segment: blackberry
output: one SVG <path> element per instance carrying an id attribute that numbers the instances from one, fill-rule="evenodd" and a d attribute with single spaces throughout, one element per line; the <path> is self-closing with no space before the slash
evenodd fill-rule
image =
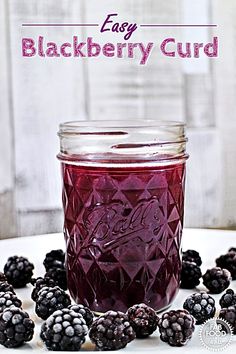
<path id="1" fill-rule="evenodd" d="M 22 305 L 22 303 L 20 299 L 18 299 L 16 295 L 11 292 L 0 292 L 0 313 L 2 313 L 5 309 L 5 308 L 9 307 L 13 305 L 20 308 Z"/>
<path id="2" fill-rule="evenodd" d="M 221 308 L 227 308 L 231 306 L 236 306 L 236 293 L 231 289 L 227 289 L 225 293 L 222 296 L 219 301 Z"/>
<path id="3" fill-rule="evenodd" d="M 48 349 L 55 351 L 78 351 L 85 340 L 85 337 L 88 331 L 88 328 L 85 321 L 81 315 L 70 309 L 64 308 L 65 309 L 55 311 L 43 324 L 41 328 L 40 336 L 43 341 Z"/>
<path id="4" fill-rule="evenodd" d="M 38 293 L 40 290 L 42 288 L 46 286 L 49 287 L 53 287 L 57 285 L 54 280 L 50 278 L 46 278 L 38 277 L 35 282 L 35 284 L 32 292 L 31 295 L 32 300 L 36 302 L 37 301 Z"/>
<path id="5" fill-rule="evenodd" d="M 192 249 L 185 251 L 184 251 L 182 255 L 182 261 L 187 261 L 196 263 L 199 266 L 201 266 L 202 262 L 201 258 L 198 252 L 194 250 L 190 250 Z"/>
<path id="6" fill-rule="evenodd" d="M 0 292 L 12 292 L 14 295 L 15 293 L 13 286 L 6 281 L 2 282 L 0 282 Z"/>
<path id="7" fill-rule="evenodd" d="M 192 315 L 190 315 L 188 311 L 184 310 L 173 310 L 163 314 L 160 320 L 159 318 L 158 325 L 160 333 L 160 339 L 165 342 L 172 346 L 182 346 L 186 344 L 191 338 L 195 328 L 195 321 Z"/>
<path id="8" fill-rule="evenodd" d="M 57 285 L 64 290 L 67 290 L 67 282 L 66 271 L 65 269 L 57 268 L 53 268 L 51 269 L 45 273 L 44 277 L 46 278 L 50 278 L 54 280 L 56 284 Z"/>
<path id="9" fill-rule="evenodd" d="M 236 252 L 232 251 L 231 251 L 224 255 L 221 255 L 220 257 L 216 259 L 216 264 L 218 267 L 226 269 L 230 271 L 231 275 L 233 280 L 236 279 Z"/>
<path id="10" fill-rule="evenodd" d="M 4 273 L 0 272 L 0 282 L 4 282 L 8 280 L 7 279 Z"/>
<path id="11" fill-rule="evenodd" d="M 63 308 L 67 308 L 71 303 L 71 301 L 69 297 L 62 289 L 57 286 L 53 287 L 44 287 L 40 289 L 36 303 L 35 311 L 37 315 L 41 318 L 45 320 L 55 311 L 57 310 L 61 310 Z"/>
<path id="12" fill-rule="evenodd" d="M 188 261 L 183 261 L 182 263 L 181 278 L 181 282 L 180 286 L 181 288 L 190 289 L 195 288 L 200 283 L 200 279 L 202 276 L 201 270 L 199 266 L 196 263 Z"/>
<path id="13" fill-rule="evenodd" d="M 236 334 L 236 307 L 234 306 L 229 306 L 231 307 L 221 309 L 219 314 L 219 318 L 221 318 L 227 321 L 232 327 L 233 333 Z"/>
<path id="14" fill-rule="evenodd" d="M 234 251 L 232 252 L 236 252 L 236 248 L 235 247 L 231 247 L 228 251 L 229 252 Z"/>
<path id="15" fill-rule="evenodd" d="M 8 258 L 8 260 L 4 267 L 4 273 L 6 277 L 8 282 L 14 286 L 15 288 L 19 288 L 23 287 L 27 284 L 30 283 L 33 273 L 34 265 L 28 261 L 28 259 L 24 257 L 13 256 L 13 257 Z"/>
<path id="16" fill-rule="evenodd" d="M 150 307 L 142 303 L 133 306 L 128 309 L 127 313 L 129 321 L 135 332 L 137 338 L 143 338 L 147 337 L 153 333 L 156 329 L 157 327 L 157 323 L 159 319 L 154 310 Z"/>
<path id="17" fill-rule="evenodd" d="M 199 293 L 195 293 L 189 296 L 185 301 L 183 305 L 183 308 L 189 312 L 196 320 L 196 324 L 201 324 L 206 321 L 206 320 L 214 317 L 216 310 L 215 304 L 215 300 L 209 295 L 205 292 L 201 292 Z"/>
<path id="18" fill-rule="evenodd" d="M 231 278 L 230 273 L 228 270 L 217 267 L 213 267 L 215 268 L 210 269 L 209 268 L 203 276 L 203 284 L 208 288 L 211 293 L 216 294 L 220 293 L 226 289 L 229 286 Z"/>
<path id="19" fill-rule="evenodd" d="M 34 332 L 34 323 L 29 317 L 28 313 L 17 307 L 11 306 L 10 308 L 6 308 L 0 315 L 0 344 L 8 348 L 13 348 L 21 346 L 24 342 L 28 342 L 32 339 Z"/>
<path id="20" fill-rule="evenodd" d="M 86 307 L 81 304 L 77 304 L 75 305 L 71 305 L 68 307 L 71 311 L 72 310 L 77 313 L 81 314 L 85 321 L 88 328 L 90 327 L 93 322 L 94 315 L 93 314 L 88 307 Z"/>
<path id="21" fill-rule="evenodd" d="M 47 272 L 50 269 L 55 268 L 59 268 L 64 269 L 65 255 L 65 253 L 60 249 L 56 249 L 58 250 L 53 250 L 46 254 L 46 256 L 43 262 L 44 265 Z"/>
<path id="22" fill-rule="evenodd" d="M 131 325 L 128 320 L 128 316 L 121 312 L 109 311 L 94 321 L 90 329 L 89 336 L 91 340 L 96 346 L 100 350 L 116 350 L 124 348 L 130 342 L 135 338 L 135 333 Z"/>

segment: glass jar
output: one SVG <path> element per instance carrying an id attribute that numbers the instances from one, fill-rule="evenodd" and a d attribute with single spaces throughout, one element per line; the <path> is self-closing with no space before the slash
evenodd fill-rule
<path id="1" fill-rule="evenodd" d="M 66 261 L 69 292 L 76 302 L 84 304 L 95 312 L 104 312 L 110 309 L 124 311 L 131 305 L 142 302 L 158 310 L 162 310 L 171 304 L 179 289 L 181 263 L 180 248 L 183 224 L 184 206 L 185 165 L 187 157 L 185 151 L 186 141 L 184 124 L 180 122 L 163 122 L 148 120 L 128 122 L 124 121 L 86 121 L 68 122 L 60 125 L 59 135 L 60 139 L 60 152 L 58 157 L 61 162 L 63 183 L 64 233 L 66 244 Z"/>

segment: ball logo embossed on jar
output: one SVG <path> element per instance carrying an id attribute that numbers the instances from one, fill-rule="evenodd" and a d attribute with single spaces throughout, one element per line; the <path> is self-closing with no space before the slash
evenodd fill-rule
<path id="1" fill-rule="evenodd" d="M 91 212 L 88 211 L 84 213 L 84 225 L 86 226 L 87 234 L 82 247 L 87 247 L 93 244 L 97 245 L 97 239 L 99 242 L 99 247 L 110 250 L 122 244 L 126 244 L 134 238 L 142 238 L 144 229 L 149 230 L 149 239 L 145 239 L 147 244 L 152 240 L 161 224 L 157 211 L 159 208 L 159 204 L 156 198 L 153 198 L 148 201 L 140 201 L 137 206 L 137 207 L 130 211 L 128 216 L 124 217 L 126 210 L 122 204 L 117 202 L 111 203 L 108 205 L 101 205 L 95 206 Z"/>

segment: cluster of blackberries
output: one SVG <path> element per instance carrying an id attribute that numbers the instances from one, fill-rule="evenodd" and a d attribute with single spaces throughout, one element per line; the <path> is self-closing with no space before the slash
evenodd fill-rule
<path id="1" fill-rule="evenodd" d="M 195 324 L 201 324 L 208 319 L 213 318 L 216 312 L 215 299 L 205 292 L 195 293 L 189 296 L 183 304 L 183 309 L 168 311 L 159 318 L 154 310 L 145 304 L 134 305 L 128 309 L 126 313 L 111 310 L 94 320 L 94 316 L 90 309 L 80 304 L 72 305 L 69 295 L 64 291 L 67 290 L 65 264 L 65 253 L 61 250 L 54 250 L 47 253 L 43 263 L 46 270 L 46 276 L 32 279 L 34 266 L 27 258 L 15 256 L 9 258 L 4 268 L 4 274 L 0 272 L 0 344 L 10 348 L 18 347 L 32 339 L 34 332 L 34 323 L 29 317 L 28 313 L 22 309 L 22 303 L 15 293 L 14 288 L 22 287 L 31 282 L 34 286 L 31 296 L 35 304 L 35 313 L 45 321 L 41 327 L 40 337 L 49 350 L 68 351 L 75 351 L 80 349 L 87 335 L 98 350 L 115 350 L 123 348 L 130 342 L 136 338 L 146 338 L 158 328 L 160 333 L 160 339 L 172 346 L 184 346 L 191 338 L 195 328 Z M 232 254 L 236 254 L 235 249 L 230 249 L 227 255 L 219 257 L 216 261 L 217 267 L 210 269 L 202 276 L 200 267 L 202 263 L 199 253 L 193 250 L 189 250 L 183 253 L 181 281 L 181 286 L 185 288 L 192 288 L 198 285 L 201 277 L 203 277 L 203 284 L 213 293 L 220 293 L 228 287 L 230 282 L 230 271 L 233 278 L 234 266 Z M 233 290 L 229 289 L 222 295 L 220 302 L 221 308 L 219 316 L 229 322 L 236 335 L 236 295 Z"/>
<path id="2" fill-rule="evenodd" d="M 17 297 L 11 285 L 5 281 L 0 281 L 0 340 L 0 344 L 8 348 L 13 348 L 21 346 L 24 343 L 31 340 L 33 336 L 34 332 L 34 323 L 29 317 L 28 313 L 22 309 L 22 304 L 21 300 Z"/>
<path id="3" fill-rule="evenodd" d="M 216 260 L 217 267 L 209 268 L 203 276 L 200 268 L 202 261 L 200 256 L 198 252 L 194 250 L 188 250 L 183 253 L 182 260 L 181 283 L 181 288 L 190 289 L 194 288 L 200 284 L 200 279 L 202 276 L 203 283 L 206 287 L 211 293 L 216 294 L 220 293 L 226 289 L 230 285 L 230 281 L 233 276 L 229 268 L 233 269 L 233 259 L 232 255 L 235 253 L 235 263 L 236 261 L 236 253 L 231 250 L 224 259 L 225 256 L 222 256 Z M 236 262 L 235 265 L 235 271 L 236 269 Z"/>
<path id="4" fill-rule="evenodd" d="M 189 296 L 185 301 L 182 307 L 189 312 L 196 320 L 196 324 L 200 324 L 204 323 L 207 319 L 213 318 L 216 312 L 215 300 L 211 296 L 205 292 L 201 292 L 199 293 L 195 293 Z M 228 322 L 231 326 L 235 335 L 236 333 L 236 293 L 231 289 L 227 289 L 225 293 L 221 297 L 219 301 L 221 308 L 219 314 L 219 318 L 222 318 Z"/>

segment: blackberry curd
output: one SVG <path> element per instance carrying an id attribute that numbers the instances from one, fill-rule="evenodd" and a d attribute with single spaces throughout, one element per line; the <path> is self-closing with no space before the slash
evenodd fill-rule
<path id="1" fill-rule="evenodd" d="M 185 165 L 186 158 L 185 149 L 186 139 L 184 125 L 178 122 L 160 122 L 148 121 L 131 121 L 128 125 L 123 121 L 112 121 L 69 122 L 61 125 L 59 133 L 61 144 L 61 151 L 58 156 L 61 161 L 63 182 L 64 230 L 66 245 L 66 260 L 69 291 L 76 302 L 84 304 L 95 312 L 105 312 L 110 309 L 125 311 L 134 304 L 143 302 L 156 310 L 160 310 L 170 305 L 179 289 L 181 263 L 180 248 L 183 224 L 184 203 Z"/>

